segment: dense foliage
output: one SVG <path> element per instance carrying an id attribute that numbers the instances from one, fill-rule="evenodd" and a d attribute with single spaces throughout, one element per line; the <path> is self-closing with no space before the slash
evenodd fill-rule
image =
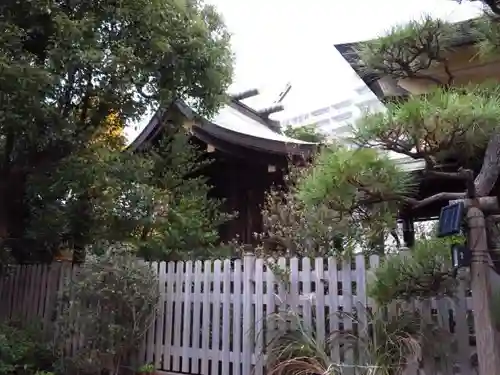
<path id="1" fill-rule="evenodd" d="M 48 260 L 63 247 L 72 247 L 81 252 L 85 245 L 99 238 L 95 231 L 109 230 L 108 218 L 118 216 L 115 203 L 121 191 L 136 190 L 132 195 L 138 199 L 142 190 L 154 190 L 171 188 L 157 183 L 149 186 L 155 163 L 120 153 L 124 141 L 120 135 L 124 127 L 159 106 L 169 105 L 176 98 L 188 100 L 200 114 L 213 114 L 223 100 L 232 73 L 232 55 L 229 48 L 229 35 L 214 8 L 199 1 L 145 0 L 127 0 L 118 2 L 84 1 L 73 4 L 57 1 L 28 1 L 6 0 L 0 6 L 0 158 L 0 237 L 4 251 L 10 250 L 17 261 Z M 189 206 L 189 217 L 204 198 L 199 198 L 197 204 L 181 203 Z M 119 233 L 106 232 L 104 237 L 120 237 Z M 146 200 L 151 200 L 151 194 L 146 194 Z"/>
<path id="2" fill-rule="evenodd" d="M 217 242 L 219 225 L 235 215 L 220 212 L 222 201 L 210 197 L 211 186 L 203 175 L 204 169 L 210 167 L 211 162 L 203 151 L 189 144 L 189 135 L 182 130 L 170 133 L 146 156 L 151 165 L 150 173 L 146 176 L 138 179 L 143 184 L 137 189 L 130 189 L 126 198 L 127 207 L 121 206 L 126 211 L 118 216 L 122 219 L 122 239 L 126 232 L 134 234 L 130 240 L 138 245 L 140 254 L 148 260 L 161 260 L 196 259 L 210 256 L 211 250 L 217 253 L 215 246 Z M 110 233 L 117 233 L 115 229 L 110 228 Z"/>
<path id="3" fill-rule="evenodd" d="M 286 136 L 308 142 L 321 143 L 325 143 L 327 140 L 327 136 L 322 132 L 318 128 L 315 124 L 309 124 L 311 125 L 306 125 L 294 127 L 290 125 L 285 128 L 283 132 Z"/>
<path id="4" fill-rule="evenodd" d="M 263 233 L 256 233 L 257 239 L 261 241 L 262 245 L 261 251 L 263 255 L 272 256 L 326 256 L 333 253 L 338 246 L 339 238 L 339 233 L 333 230 L 338 219 L 334 212 L 324 205 L 318 205 L 313 208 L 306 207 L 297 197 L 297 182 L 307 169 L 291 166 L 290 172 L 286 177 L 287 189 L 275 188 L 266 194 L 265 200 L 262 212 L 263 218 Z"/>
<path id="5" fill-rule="evenodd" d="M 384 192 L 376 190 L 383 185 L 377 178 L 390 185 L 394 194 L 405 194 L 413 189 L 414 183 L 412 177 L 398 170 L 389 159 L 368 148 L 355 151 L 343 146 L 330 144 L 308 165 L 290 166 L 290 173 L 285 177 L 286 189 L 273 189 L 267 194 L 262 212 L 264 228 L 263 233 L 256 233 L 256 237 L 262 241 L 262 252 L 269 256 L 305 256 L 314 257 L 352 254 L 353 251 L 381 252 L 380 244 L 396 229 L 394 223 L 399 201 L 386 196 Z M 353 171 L 349 178 L 345 180 L 346 171 Z"/>
<path id="6" fill-rule="evenodd" d="M 44 336 L 39 325 L 32 322 L 29 326 L 23 326 L 19 323 L 12 321 L 4 322 L 0 325 L 0 375 L 11 375 L 15 374 L 30 375 L 53 370 L 53 365 L 56 359 L 48 340 Z"/>
<path id="7" fill-rule="evenodd" d="M 156 273 L 149 264 L 138 262 L 134 248 L 120 244 L 101 244 L 93 252 L 103 254 L 98 256 L 89 256 L 85 264 L 80 267 L 76 275 L 68 282 L 61 301 L 62 313 L 58 318 L 55 331 L 57 335 L 55 341 L 62 352 L 67 343 L 73 341 L 77 335 L 83 344 L 69 358 L 64 356 L 62 365 L 66 373 L 100 374 L 105 369 L 111 374 L 117 374 L 127 355 L 134 354 L 145 333 L 152 323 L 159 298 L 159 285 Z"/>
<path id="8" fill-rule="evenodd" d="M 463 238 L 441 239 L 433 237 L 424 239 L 418 239 L 411 251 L 392 255 L 383 261 L 381 265 L 375 270 L 373 279 L 369 281 L 368 293 L 379 305 L 386 305 L 395 300 L 403 300 L 410 301 L 414 298 L 423 299 L 438 296 L 451 296 L 455 294 L 458 282 L 453 273 L 450 255 L 450 245 L 454 242 L 463 243 Z"/>
<path id="9" fill-rule="evenodd" d="M 456 43 L 466 36 L 476 38 L 477 59 L 486 58 L 485 50 L 494 51 L 495 32 L 498 23 L 492 16 L 455 26 L 429 17 L 393 28 L 386 36 L 361 44 L 359 51 L 362 71 L 391 78 L 397 86 L 402 79 L 429 83 L 425 91 L 388 104 L 385 112 L 365 114 L 353 127 L 353 141 L 358 148 L 330 147 L 324 148 L 306 171 L 302 173 L 294 185 L 293 198 L 300 211 L 322 215 L 320 207 L 327 207 L 330 220 L 328 224 L 330 232 L 343 234 L 344 247 L 369 251 L 377 238 L 386 240 L 391 235 L 396 238 L 396 219 L 403 208 L 407 214 L 436 202 L 464 198 L 468 195 L 485 196 L 491 192 L 498 178 L 500 167 L 500 129 L 498 125 L 500 102 L 500 93 L 497 82 L 484 82 L 466 86 L 455 84 L 456 72 L 450 68 L 450 56 Z M 384 304 L 396 299 L 420 298 L 453 293 L 455 284 L 451 272 L 449 242 L 432 238 L 418 239 L 408 255 L 388 257 L 376 273 L 377 277 L 370 289 L 372 296 Z M 384 156 L 385 151 L 422 161 L 421 177 L 453 181 L 458 190 L 446 191 L 421 199 L 417 196 L 415 174 L 404 171 L 393 157 Z M 498 231 L 495 224 L 488 227 L 491 245 L 499 242 Z"/>

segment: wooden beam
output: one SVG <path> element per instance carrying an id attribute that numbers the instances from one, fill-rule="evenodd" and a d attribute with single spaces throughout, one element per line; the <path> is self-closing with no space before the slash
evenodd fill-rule
<path id="1" fill-rule="evenodd" d="M 266 119 L 270 115 L 274 113 L 280 112 L 284 110 L 284 106 L 280 104 L 278 104 L 273 106 L 257 111 L 257 113 L 262 117 L 266 117 Z"/>
<path id="2" fill-rule="evenodd" d="M 453 203 L 463 202 L 466 210 L 472 207 L 477 207 L 482 211 L 487 214 L 499 214 L 499 205 L 497 197 L 491 196 L 485 196 L 487 197 L 482 197 L 475 199 L 466 199 L 450 200 L 448 204 L 455 204 Z"/>
<path id="3" fill-rule="evenodd" d="M 259 90 L 257 89 L 251 89 L 240 93 L 234 94 L 230 96 L 231 100 L 238 101 L 239 101 L 252 97 L 259 95 Z"/>

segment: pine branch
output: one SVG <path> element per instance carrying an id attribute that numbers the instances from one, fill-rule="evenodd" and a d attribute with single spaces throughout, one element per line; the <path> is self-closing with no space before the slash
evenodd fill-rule
<path id="1" fill-rule="evenodd" d="M 414 209 L 423 207 L 439 201 L 448 200 L 453 200 L 464 199 L 467 197 L 467 193 L 464 192 L 460 193 L 445 192 L 441 192 L 421 200 L 405 197 L 401 197 L 401 200 L 406 203 L 412 208 Z"/>

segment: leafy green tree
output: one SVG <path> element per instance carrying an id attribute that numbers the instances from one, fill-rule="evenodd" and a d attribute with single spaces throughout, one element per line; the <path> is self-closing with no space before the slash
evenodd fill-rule
<path id="1" fill-rule="evenodd" d="M 292 138 L 298 139 L 307 142 L 322 143 L 326 142 L 327 138 L 325 134 L 320 131 L 315 124 L 306 125 L 295 127 L 289 125 L 283 130 L 284 134 Z"/>
<path id="2" fill-rule="evenodd" d="M 133 154 L 129 152 L 115 152 L 101 146 L 83 155 L 74 155 L 73 159 L 67 161 L 71 168 L 61 164 L 61 172 L 38 182 L 36 186 L 50 186 L 52 191 L 47 191 L 44 201 L 32 201 L 33 221 L 27 235 L 39 242 L 43 241 L 48 249 L 72 249 L 84 255 L 89 244 L 104 240 L 114 242 L 124 241 L 134 244 L 142 257 L 152 260 L 190 259 L 210 256 L 210 249 L 216 251 L 214 247 L 218 241 L 218 227 L 233 216 L 220 212 L 221 201 L 210 197 L 210 187 L 202 173 L 211 162 L 203 152 L 190 143 L 188 134 L 183 127 L 169 129 L 156 147 L 142 154 Z M 72 192 L 63 202 L 58 198 L 68 190 Z"/>
<path id="3" fill-rule="evenodd" d="M 93 205 L 114 187 L 130 186 L 131 177 L 150 173 L 150 163 L 110 150 L 98 141 L 111 128 L 122 127 L 146 114 L 152 108 L 168 105 L 175 98 L 188 99 L 201 114 L 209 115 L 216 111 L 231 80 L 232 56 L 229 46 L 229 35 L 214 8 L 200 1 L 146 0 L 126 0 L 118 2 L 89 1 L 28 1 L 6 0 L 0 6 L 0 158 L 0 237 L 3 247 L 10 249 L 17 260 L 21 261 L 50 255 L 55 245 L 57 232 L 49 236 L 50 228 L 67 228 L 60 233 L 73 232 L 70 237 L 82 246 L 92 229 L 83 224 L 93 222 L 88 219 L 100 209 Z M 129 168 L 119 168 L 126 158 Z"/>
<path id="4" fill-rule="evenodd" d="M 218 230 L 220 225 L 234 216 L 220 211 L 222 201 L 209 196 L 211 187 L 202 172 L 212 162 L 202 150 L 189 143 L 189 134 L 181 129 L 171 129 L 156 147 L 144 156 L 145 160 L 150 166 L 149 173 L 136 180 L 139 184 L 132 184 L 123 202 L 136 202 L 132 205 L 129 203 L 120 205 L 121 210 L 115 218 L 114 225 L 109 228 L 109 233 L 116 233 L 122 238 L 128 233 L 134 234 L 130 241 L 137 243 L 140 253 L 147 259 L 162 260 L 206 258 L 210 256 L 218 240 Z"/>

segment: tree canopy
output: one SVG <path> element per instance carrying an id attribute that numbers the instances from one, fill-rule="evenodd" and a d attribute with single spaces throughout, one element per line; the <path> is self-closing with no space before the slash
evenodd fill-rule
<path id="1" fill-rule="evenodd" d="M 297 139 L 308 142 L 322 143 L 326 142 L 327 138 L 325 134 L 320 131 L 315 124 L 308 124 L 310 125 L 305 125 L 294 127 L 289 125 L 284 129 L 283 133 L 289 137 Z"/>
<path id="2" fill-rule="evenodd" d="M 169 105 L 176 98 L 188 100 L 200 114 L 213 114 L 223 101 L 232 76 L 232 54 L 229 47 L 229 35 L 220 17 L 213 7 L 196 0 L 127 0 L 118 2 L 86 1 L 28 1 L 6 0 L 0 6 L 0 156 L 0 237 L 3 249 L 10 249 L 17 260 L 24 261 L 52 254 L 55 248 L 69 243 L 81 248 L 93 240 L 94 228 L 110 228 L 96 223 L 111 222 L 105 218 L 116 217 L 121 195 L 127 194 L 137 200 L 151 200 L 153 191 L 161 190 L 163 195 L 173 195 L 167 182 L 160 183 L 157 161 L 123 152 L 123 128 L 157 107 Z M 191 210 L 189 215 L 202 204 L 200 200 L 178 202 Z"/>
<path id="3" fill-rule="evenodd" d="M 334 145 L 323 148 L 310 165 L 295 179 L 290 193 L 296 209 L 294 224 L 274 219 L 275 227 L 267 230 L 267 237 L 280 233 L 288 233 L 287 241 L 297 244 L 308 243 L 311 256 L 324 239 L 314 233 L 326 231 L 332 240 L 342 238 L 343 246 L 334 246 L 333 253 L 341 254 L 352 250 L 372 252 L 376 243 L 383 243 L 394 236 L 396 249 L 402 245 L 396 230 L 396 221 L 403 209 L 407 213 L 430 204 L 469 197 L 480 197 L 498 193 L 494 189 L 500 170 L 500 128 L 498 123 L 500 103 L 500 93 L 497 82 L 462 85 L 457 84 L 455 74 L 448 68 L 450 52 L 455 48 L 454 41 L 469 35 L 480 59 L 488 59 L 491 53 L 495 53 L 498 40 L 496 15 L 488 14 L 467 24 L 453 24 L 427 17 L 392 29 L 383 37 L 362 44 L 357 48 L 362 69 L 379 77 L 389 77 L 397 81 L 404 79 L 424 80 L 430 83 L 427 92 L 388 103 L 384 112 L 367 114 L 354 124 L 352 140 L 356 147 Z M 454 289 L 449 252 L 450 241 L 462 241 L 458 238 L 443 240 L 428 235 L 418 238 L 408 256 L 389 257 L 377 271 L 377 281 L 371 288 L 372 296 L 383 304 L 397 298 L 421 297 L 452 293 Z M 453 181 L 458 190 L 442 191 L 427 197 L 418 197 L 419 181 L 423 178 L 436 178 Z M 422 161 L 423 168 L 418 174 L 405 171 L 387 152 Z M 296 224 L 307 221 L 301 218 L 311 214 L 323 227 L 314 229 Z M 488 230 L 492 243 L 500 239 L 496 222 L 488 219 Z M 280 218 L 279 212 L 285 212 L 286 204 L 280 207 L 268 205 L 267 218 Z M 307 229 L 308 240 L 295 238 L 299 231 L 293 227 Z M 491 255 L 497 270 L 498 255 L 493 251 Z M 386 253 L 392 249 L 386 248 L 378 253 Z M 274 207 L 274 215 L 268 210 Z"/>

